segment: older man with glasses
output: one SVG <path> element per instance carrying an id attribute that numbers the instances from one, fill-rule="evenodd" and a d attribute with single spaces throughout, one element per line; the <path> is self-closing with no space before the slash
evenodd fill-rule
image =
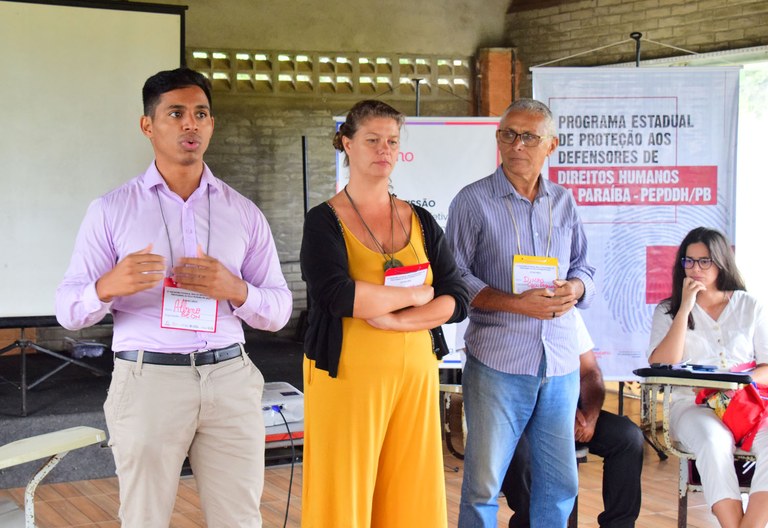
<path id="1" fill-rule="evenodd" d="M 501 483 L 521 434 L 525 431 L 531 446 L 531 527 L 564 528 L 578 489 L 573 424 L 579 391 L 579 348 L 573 337 L 578 322 L 573 306 L 586 307 L 595 293 L 592 268 L 587 262 L 587 240 L 571 192 L 541 176 L 542 165 L 559 144 L 550 108 L 536 100 L 524 99 L 513 102 L 502 115 L 496 137 L 502 163 L 493 174 L 463 188 L 451 204 L 446 232 L 460 270 L 468 286 L 471 300 L 470 321 L 465 337 L 468 358 L 463 374 L 463 389 L 468 431 L 459 519 L 459 528 L 496 527 L 497 501 Z"/>

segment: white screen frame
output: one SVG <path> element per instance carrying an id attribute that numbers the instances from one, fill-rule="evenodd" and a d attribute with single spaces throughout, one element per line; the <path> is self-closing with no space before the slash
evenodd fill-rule
<path id="1" fill-rule="evenodd" d="M 146 78 L 158 71 L 180 67 L 183 59 L 184 7 L 126 2 L 71 2 L 58 4 L 0 0 L 0 73 L 0 100 L 4 102 L 4 126 L 0 127 L 0 190 L 0 320 L 6 319 L 4 326 L 14 326 L 14 319 L 51 316 L 54 312 L 54 292 L 66 269 L 80 222 L 90 201 L 143 171 L 152 160 L 152 149 L 138 127 L 142 110 L 141 89 Z"/>

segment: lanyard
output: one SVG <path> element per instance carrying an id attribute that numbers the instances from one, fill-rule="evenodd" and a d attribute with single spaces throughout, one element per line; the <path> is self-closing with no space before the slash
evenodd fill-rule
<path id="1" fill-rule="evenodd" d="M 175 266 L 172 244 L 168 226 L 157 186 L 155 186 L 154 189 L 158 202 L 168 241 L 171 261 L 171 268 Z M 208 210 L 208 229 L 205 255 L 209 254 L 210 242 L 211 212 L 210 185 L 208 185 L 207 188 Z M 195 224 L 195 230 L 196 228 L 196 222 Z"/>
<path id="2" fill-rule="evenodd" d="M 419 257 L 414 247 L 397 210 L 394 199 L 394 195 L 389 194 L 390 208 L 391 215 L 390 219 L 392 239 L 391 237 L 392 254 L 388 253 L 384 250 L 383 244 L 378 241 L 374 234 L 365 221 L 345 186 L 343 190 L 352 208 L 371 238 L 379 252 L 385 257 L 384 270 L 386 272 L 390 269 L 400 268 L 404 265 L 400 260 L 396 259 L 394 255 L 398 252 L 394 250 L 394 217 L 396 216 L 403 232 L 407 239 L 408 244 L 412 249 L 416 257 L 417 263 L 419 262 Z"/>
<path id="3" fill-rule="evenodd" d="M 512 207 L 511 200 L 515 199 L 514 194 L 512 194 L 509 201 L 505 201 L 511 217 L 515 231 L 517 246 L 517 254 L 522 254 L 520 239 L 520 234 Z M 547 197 L 549 209 L 549 228 L 547 246 L 545 256 L 549 257 L 550 246 L 551 242 L 553 222 L 552 213 L 552 207 L 550 195 L 547 193 Z"/>

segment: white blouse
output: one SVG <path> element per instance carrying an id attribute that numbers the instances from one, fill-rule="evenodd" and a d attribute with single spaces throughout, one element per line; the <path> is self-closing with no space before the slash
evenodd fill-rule
<path id="1" fill-rule="evenodd" d="M 682 360 L 697 364 L 714 365 L 721 369 L 728 369 L 734 366 L 754 361 L 758 364 L 768 364 L 768 312 L 755 297 L 744 291 L 736 290 L 717 320 L 713 320 L 697 303 L 692 310 L 695 328 L 686 332 L 685 347 Z M 667 313 L 667 305 L 661 302 L 656 308 L 653 315 L 650 343 L 647 355 L 651 354 L 668 333 L 674 319 Z"/>

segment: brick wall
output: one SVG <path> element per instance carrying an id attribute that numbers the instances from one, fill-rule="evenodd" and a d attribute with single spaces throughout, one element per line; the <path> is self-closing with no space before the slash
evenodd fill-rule
<path id="1" fill-rule="evenodd" d="M 487 48 L 479 51 L 477 61 L 479 82 L 477 83 L 480 92 L 479 97 L 480 103 L 479 114 L 485 116 L 500 116 L 514 97 L 513 82 L 514 50 L 507 48 Z"/>
<path id="2" fill-rule="evenodd" d="M 506 45 L 516 47 L 521 61 L 528 67 L 627 40 L 626 43 L 556 63 L 555 66 L 590 66 L 635 61 L 635 42 L 628 37 L 632 31 L 642 32 L 641 60 L 683 55 L 684 52 L 655 44 L 645 39 L 701 53 L 764 45 L 768 45 L 768 2 L 760 0 L 562 0 L 555 5 L 542 8 L 528 8 L 533 3 L 512 1 L 506 19 Z M 529 73 L 521 86 L 521 96 L 531 96 L 531 81 Z"/>

